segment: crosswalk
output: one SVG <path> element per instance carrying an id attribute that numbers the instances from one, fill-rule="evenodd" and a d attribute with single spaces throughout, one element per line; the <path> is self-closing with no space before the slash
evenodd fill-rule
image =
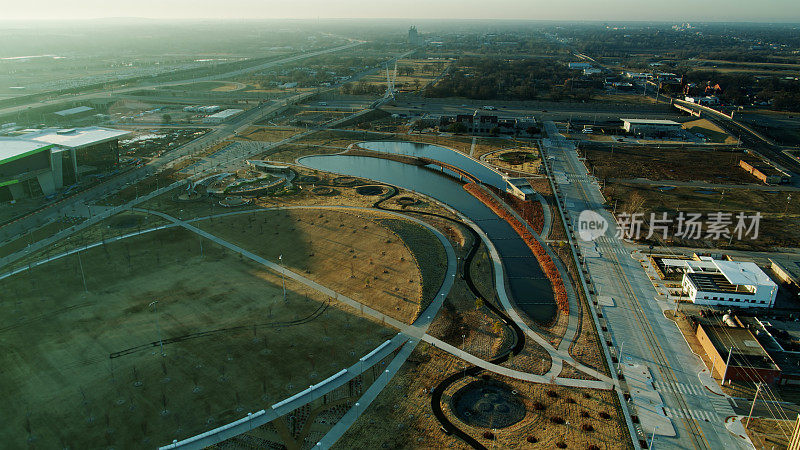
<path id="1" fill-rule="evenodd" d="M 724 397 L 708 392 L 704 386 L 692 384 L 677 383 L 667 386 L 666 384 L 654 381 L 653 387 L 662 392 L 667 392 L 672 391 L 671 386 L 682 395 L 687 395 L 699 397 L 709 406 L 711 410 L 701 409 L 690 409 L 686 411 L 668 407 L 664 407 L 664 411 L 667 417 L 676 419 L 689 418 L 711 422 L 718 422 L 726 418 L 735 414 L 728 400 Z"/>
<path id="2" fill-rule="evenodd" d="M 691 409 L 687 411 L 678 410 L 668 407 L 664 407 L 664 410 L 667 417 L 675 419 L 691 418 L 695 420 L 710 422 L 717 422 L 721 421 L 720 417 L 714 412 L 697 409 Z"/>
<path id="3" fill-rule="evenodd" d="M 567 173 L 566 178 L 571 181 L 577 181 L 583 183 L 590 182 L 594 182 L 596 178 L 585 174 L 577 174 Z"/>
<path id="4" fill-rule="evenodd" d="M 602 253 L 614 253 L 620 255 L 628 255 L 631 253 L 627 249 L 621 246 L 615 245 L 607 244 L 605 245 L 598 245 L 597 250 Z M 608 237 L 602 236 L 597 239 L 609 239 Z"/>
<path id="5" fill-rule="evenodd" d="M 734 415 L 736 415 L 730 403 L 726 398 L 719 396 L 715 395 L 708 399 L 709 403 L 713 406 L 714 409 L 720 416 L 727 417 Z"/>
<path id="6" fill-rule="evenodd" d="M 697 385 L 693 385 L 681 383 L 675 383 L 670 386 L 675 388 L 678 392 L 685 395 L 704 396 L 708 393 L 707 392 L 704 387 Z M 673 390 L 670 387 L 663 383 L 655 382 L 654 380 L 653 384 L 655 389 L 663 391 L 669 391 Z"/>

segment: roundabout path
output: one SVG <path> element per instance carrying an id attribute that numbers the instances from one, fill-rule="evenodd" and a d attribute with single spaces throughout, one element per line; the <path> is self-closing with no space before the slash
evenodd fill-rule
<path id="1" fill-rule="evenodd" d="M 454 250 L 445 236 L 429 224 L 410 216 L 390 211 L 376 210 L 371 208 L 336 206 L 310 207 L 301 206 L 281 207 L 253 209 L 202 217 L 184 221 L 164 213 L 157 211 L 134 208 L 135 211 L 145 212 L 160 216 L 184 228 L 246 257 L 311 288 L 380 320 L 400 330 L 410 337 L 419 339 L 424 335 L 453 284 L 457 268 L 457 261 Z M 431 231 L 444 246 L 447 256 L 447 271 L 441 288 L 429 307 L 410 325 L 406 324 L 367 306 L 288 269 L 192 225 L 191 223 L 202 221 L 206 219 L 258 212 L 297 209 L 314 209 L 364 211 L 380 212 L 396 216 L 413 222 Z"/>
<path id="2" fill-rule="evenodd" d="M 385 387 L 411 354 L 429 327 L 452 287 L 457 269 L 457 261 L 454 249 L 445 236 L 432 226 L 416 218 L 399 213 L 368 208 L 331 206 L 327 207 L 310 207 L 299 206 L 255 209 L 225 213 L 183 221 L 162 212 L 139 209 L 135 210 L 157 215 L 265 266 L 290 278 L 401 330 L 395 337 L 364 357 L 361 361 L 369 360 L 368 365 L 361 362 L 328 379 L 337 379 L 339 374 L 347 375 L 334 384 L 320 383 L 272 406 L 269 412 L 263 410 L 233 423 L 161 448 L 202 448 L 232 437 L 264 424 L 318 398 L 368 369 L 402 345 L 401 349 L 388 365 L 386 370 L 367 390 L 359 400 L 329 432 L 316 448 L 326 448 L 335 443 Z M 447 256 L 447 270 L 441 288 L 431 303 L 410 326 L 336 292 L 311 280 L 202 230 L 188 223 L 220 217 L 264 211 L 287 210 L 293 209 L 362 210 L 390 214 L 416 223 L 432 232 L 445 248 Z"/>

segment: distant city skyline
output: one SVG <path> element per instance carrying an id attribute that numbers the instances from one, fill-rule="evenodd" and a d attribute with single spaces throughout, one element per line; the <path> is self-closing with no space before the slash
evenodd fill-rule
<path id="1" fill-rule="evenodd" d="M 295 0 L 290 2 L 267 0 L 229 0 L 224 2 L 205 0 L 139 0 L 135 2 L 109 2 L 105 0 L 42 0 L 35 2 L 20 2 L 4 5 L 1 20 L 64 19 L 68 20 L 116 17 L 133 17 L 163 19 L 278 19 L 283 18 L 306 19 L 348 18 L 461 19 L 574 20 L 627 21 L 689 21 L 800 22 L 800 0 L 773 0 L 758 2 L 747 0 L 680 0 L 652 2 L 625 0 L 574 0 L 566 2 L 556 2 L 541 0 L 507 0 L 501 4 L 470 0 L 407 0 L 401 1 L 373 0 L 366 2 L 362 0 Z"/>

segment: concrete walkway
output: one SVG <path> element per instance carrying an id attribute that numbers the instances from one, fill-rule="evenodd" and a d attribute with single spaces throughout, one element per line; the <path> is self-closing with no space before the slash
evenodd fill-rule
<path id="1" fill-rule="evenodd" d="M 467 362 L 493 373 L 525 381 L 565 386 L 609 390 L 613 388 L 614 384 L 609 381 L 586 380 L 552 376 L 548 374 L 540 375 L 519 371 L 492 363 L 484 360 L 452 345 L 432 336 L 426 334 L 422 339 L 434 346 L 466 361 Z"/>
<path id="2" fill-rule="evenodd" d="M 555 349 L 548 340 L 542 337 L 527 325 L 513 306 L 505 289 L 504 270 L 499 254 L 491 241 L 485 233 L 473 222 L 468 218 L 458 213 L 460 219 L 478 233 L 481 239 L 486 246 L 493 264 L 495 276 L 495 290 L 502 306 L 507 315 L 522 329 L 524 333 L 547 351 L 551 358 L 553 365 L 560 364 L 565 361 L 577 369 L 599 380 L 606 382 L 613 383 L 609 377 L 591 368 L 585 366 L 574 360 L 570 354 L 566 351 Z M 555 373 L 554 376 L 559 375 L 561 369 L 559 367 L 559 372 Z"/>
<path id="3" fill-rule="evenodd" d="M 569 309 L 567 326 L 564 334 L 558 346 L 560 352 L 568 352 L 577 334 L 580 318 L 578 314 L 579 304 L 576 292 L 570 280 L 569 274 L 562 262 L 547 244 L 520 215 L 500 198 L 492 192 L 487 189 L 485 191 L 508 210 L 520 223 L 524 224 L 534 237 L 544 249 L 556 266 L 564 283 L 568 299 Z M 558 376 L 563 367 L 560 360 L 557 365 L 555 359 L 550 370 L 546 375 L 551 376 Z"/>
<path id="4" fill-rule="evenodd" d="M 356 207 L 300 207 L 281 207 L 239 211 L 194 219 L 193 222 L 216 217 L 250 213 L 257 211 L 292 209 L 324 209 L 367 210 L 396 216 L 416 223 L 431 231 L 444 246 L 447 256 L 447 270 L 442 286 L 432 302 L 411 325 L 403 323 L 287 269 L 202 230 L 184 221 L 158 211 L 144 211 L 160 216 L 184 228 L 227 248 L 320 292 L 401 330 L 390 345 L 396 349 L 401 341 L 405 343 L 401 350 L 390 363 L 382 376 L 372 384 L 356 405 L 347 412 L 345 416 L 323 439 L 329 443 L 324 449 L 335 443 L 377 396 L 405 362 L 429 327 L 442 305 L 454 283 L 457 267 L 457 261 L 453 247 L 444 235 L 432 226 L 416 218 L 395 212 Z M 258 421 L 248 420 L 245 427 L 235 434 L 231 434 L 230 429 L 222 427 L 221 433 L 204 434 L 161 448 L 200 448 L 225 440 L 268 422 L 280 416 L 273 414 L 258 415 Z M 301 391 L 302 395 L 291 397 L 291 403 L 275 404 L 284 409 L 291 405 L 281 416 L 319 397 L 313 386 L 309 390 Z M 365 370 L 362 363 L 359 371 L 347 369 L 354 377 Z M 367 365 L 367 369 L 379 361 Z"/>

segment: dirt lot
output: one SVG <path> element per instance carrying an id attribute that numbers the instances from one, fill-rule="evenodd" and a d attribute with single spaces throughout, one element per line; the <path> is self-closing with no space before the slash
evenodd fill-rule
<path id="1" fill-rule="evenodd" d="M 594 169 L 596 175 L 600 178 L 628 179 L 643 178 L 653 180 L 686 181 L 699 181 L 724 184 L 755 184 L 757 180 L 738 167 L 739 160 L 745 155 L 741 152 L 703 149 L 699 148 L 688 149 L 618 146 L 583 144 L 580 151 L 586 157 L 589 170 Z"/>
<path id="2" fill-rule="evenodd" d="M 274 142 L 282 140 L 300 132 L 300 129 L 289 127 L 276 127 L 252 126 L 238 135 L 238 140 L 253 141 L 259 141 Z"/>
<path id="3" fill-rule="evenodd" d="M 752 241 L 749 236 L 742 239 L 711 241 L 704 238 L 699 240 L 672 240 L 678 245 L 691 246 L 758 250 L 769 249 L 776 246 L 795 247 L 800 240 L 800 196 L 793 195 L 787 206 L 787 193 L 780 191 L 769 191 L 741 188 L 724 190 L 724 196 L 721 191 L 707 191 L 694 188 L 680 187 L 661 190 L 656 187 L 646 185 L 629 183 L 607 183 L 604 193 L 609 205 L 617 201 L 617 212 L 643 212 L 648 221 L 650 212 L 660 213 L 667 212 L 669 218 L 674 218 L 680 210 L 685 213 L 695 212 L 703 214 L 703 220 L 707 220 L 707 215 L 718 211 L 736 214 L 742 212 L 749 215 L 758 212 L 762 215 L 759 223 L 758 238 Z M 674 236 L 675 226 L 669 233 L 670 237 Z M 732 232 L 736 222 L 733 218 L 734 223 L 730 227 Z"/>
<path id="4" fill-rule="evenodd" d="M 722 144 L 736 144 L 739 140 L 732 136 L 716 125 L 706 119 L 699 119 L 683 123 L 683 128 L 687 131 L 694 134 L 701 134 L 706 138 L 708 142 Z"/>
<path id="5" fill-rule="evenodd" d="M 747 427 L 747 433 L 754 445 L 758 449 L 774 449 L 779 450 L 786 449 L 789 443 L 789 439 L 793 431 L 795 423 L 794 421 L 777 420 L 757 418 L 751 419 L 749 427 Z"/>
<path id="6" fill-rule="evenodd" d="M 337 304 L 327 306 L 325 299 L 287 279 L 287 303 L 282 300 L 281 278 L 205 240 L 200 255 L 200 237 L 182 230 L 167 230 L 89 250 L 36 268 L 0 282 L 3 292 L 12 292 L 14 300 L 0 301 L 0 360 L 3 368 L 0 396 L 7 401 L 0 411 L 0 439 L 9 446 L 96 448 L 124 441 L 149 447 L 200 432 L 280 400 L 350 364 L 395 332 L 360 317 L 359 313 Z M 156 317 L 164 340 L 166 357 L 159 355 Z M 290 249 L 286 250 L 287 259 L 300 258 Z M 148 304 L 158 299 L 158 315 Z M 82 280 L 81 266 L 85 275 L 87 293 Z M 287 350 L 297 357 L 287 358 Z"/>

